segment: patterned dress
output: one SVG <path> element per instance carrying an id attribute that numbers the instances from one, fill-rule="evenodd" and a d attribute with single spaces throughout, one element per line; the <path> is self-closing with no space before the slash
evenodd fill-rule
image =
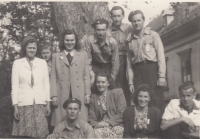
<path id="1" fill-rule="evenodd" d="M 118 125 L 119 126 L 111 127 L 112 126 L 100 128 L 95 129 L 95 133 L 96 132 L 100 134 L 102 138 L 121 138 L 123 137 L 123 133 L 124 129 L 123 127 Z M 101 104 L 104 111 L 103 120 L 101 120 L 107 122 L 109 119 L 108 112 L 107 114 L 106 101 L 106 94 L 101 96 L 100 95 Z"/>
<path id="2" fill-rule="evenodd" d="M 147 117 L 148 109 L 147 109 L 143 112 L 141 112 L 137 111 L 136 106 L 135 109 L 135 116 L 134 129 L 138 132 L 137 137 L 139 139 L 149 139 L 146 137 L 147 127 L 148 122 L 149 122 Z"/>

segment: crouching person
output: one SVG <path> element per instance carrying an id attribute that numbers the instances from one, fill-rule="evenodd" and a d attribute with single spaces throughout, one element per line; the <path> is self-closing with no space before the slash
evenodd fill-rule
<path id="1" fill-rule="evenodd" d="M 200 113 L 200 102 L 199 102 L 194 99 L 196 94 L 195 91 L 196 90 L 193 85 L 189 83 L 185 83 L 179 87 L 179 94 L 180 98 L 171 100 L 170 102 L 165 109 L 165 111 L 162 117 L 161 128 L 163 130 L 165 130 L 166 136 L 164 137 L 169 138 L 178 138 L 183 139 L 192 138 L 199 138 L 199 133 L 200 119 L 199 121 Z"/>
<path id="2" fill-rule="evenodd" d="M 79 120 L 79 115 L 81 111 L 81 101 L 75 98 L 70 98 L 64 102 L 63 107 L 66 111 L 67 114 L 66 117 L 65 121 L 62 122 L 56 126 L 52 134 L 47 137 L 47 139 L 64 138 L 94 138 L 94 131 L 92 127 L 86 122 L 80 119 Z"/>

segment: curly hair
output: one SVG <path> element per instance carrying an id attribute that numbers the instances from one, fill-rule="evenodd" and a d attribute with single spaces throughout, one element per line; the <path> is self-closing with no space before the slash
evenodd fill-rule
<path id="1" fill-rule="evenodd" d="M 148 92 L 148 93 L 150 97 L 150 101 L 148 105 L 148 108 L 150 105 L 151 107 L 154 102 L 155 104 L 155 96 L 154 92 L 150 86 L 146 84 L 141 84 L 137 86 L 133 99 L 133 103 L 134 101 L 135 105 L 138 105 L 138 98 L 139 92 L 144 91 L 144 92 Z"/>
<path id="2" fill-rule="evenodd" d="M 28 44 L 32 43 L 36 43 L 37 49 L 36 56 L 40 55 L 39 54 L 39 50 L 37 41 L 35 37 L 31 36 L 26 36 L 23 40 L 21 44 L 21 56 L 24 57 L 26 56 L 26 48 Z"/>
<path id="3" fill-rule="evenodd" d="M 64 30 L 61 35 L 59 39 L 59 47 L 62 52 L 65 48 L 64 43 L 64 39 L 66 35 L 70 35 L 74 34 L 76 42 L 75 45 L 74 49 L 76 49 L 78 51 L 82 50 L 81 49 L 81 47 L 79 43 L 80 43 L 79 40 L 77 33 L 73 30 Z"/>

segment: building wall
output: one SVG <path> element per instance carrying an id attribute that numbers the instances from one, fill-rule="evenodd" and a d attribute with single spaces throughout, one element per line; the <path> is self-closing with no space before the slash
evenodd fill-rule
<path id="1" fill-rule="evenodd" d="M 165 99 L 170 99 L 179 97 L 178 88 L 182 83 L 181 70 L 181 66 L 180 57 L 177 53 L 181 52 L 187 49 L 192 48 L 191 55 L 191 65 L 192 75 L 192 79 L 197 90 L 197 92 L 200 92 L 200 32 L 185 38 L 174 43 L 169 46 L 165 46 L 165 52 L 166 50 L 165 56 L 168 57 L 167 66 L 167 72 L 168 84 L 169 90 L 165 91 Z"/>

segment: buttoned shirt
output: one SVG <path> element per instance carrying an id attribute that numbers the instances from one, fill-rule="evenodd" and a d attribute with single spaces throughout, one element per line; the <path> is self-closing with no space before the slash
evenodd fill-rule
<path id="1" fill-rule="evenodd" d="M 159 77 L 165 77 L 166 71 L 166 66 L 165 59 L 164 48 L 161 40 L 159 34 L 146 28 L 143 28 L 143 31 L 141 37 L 136 36 L 133 32 L 132 34 L 132 38 L 130 42 L 128 44 L 127 57 L 127 71 L 129 84 L 133 84 L 133 79 L 134 77 L 131 64 L 132 65 L 143 61 L 146 60 L 159 63 L 158 64 L 158 73 Z"/>
<path id="2" fill-rule="evenodd" d="M 74 128 L 69 127 L 69 126 L 66 120 L 57 125 L 54 130 L 53 133 L 57 138 L 94 138 L 94 131 L 92 127 L 87 123 L 84 121 L 80 119 L 78 119 Z"/>
<path id="3" fill-rule="evenodd" d="M 111 37 L 106 37 L 105 42 L 102 44 L 99 43 L 98 40 L 95 35 L 91 35 L 93 36 L 89 36 L 86 40 L 85 38 L 84 46 L 85 45 L 84 47 L 86 50 L 88 54 L 90 69 L 92 69 L 92 63 L 101 64 L 106 64 L 111 63 L 111 75 L 114 77 L 116 77 L 118 73 L 119 67 L 119 56 L 117 43 L 115 39 Z"/>
<path id="4" fill-rule="evenodd" d="M 178 118 L 183 117 L 187 117 L 189 118 L 194 122 L 195 126 L 200 126 L 200 119 L 199 121 L 200 115 L 200 102 L 194 99 L 193 102 L 194 102 L 193 105 L 192 111 L 191 113 L 187 113 L 189 112 L 182 107 L 180 99 L 174 99 L 172 100 L 171 100 L 165 109 L 165 111 L 162 117 L 162 119 L 169 120 Z"/>
<path id="5" fill-rule="evenodd" d="M 115 28 L 113 25 L 111 26 L 110 27 L 111 34 L 113 38 L 117 41 L 119 51 L 119 55 L 126 55 L 127 51 L 127 45 L 126 40 L 128 36 L 132 31 L 133 30 L 132 25 L 124 23 L 123 22 L 119 28 Z"/>

